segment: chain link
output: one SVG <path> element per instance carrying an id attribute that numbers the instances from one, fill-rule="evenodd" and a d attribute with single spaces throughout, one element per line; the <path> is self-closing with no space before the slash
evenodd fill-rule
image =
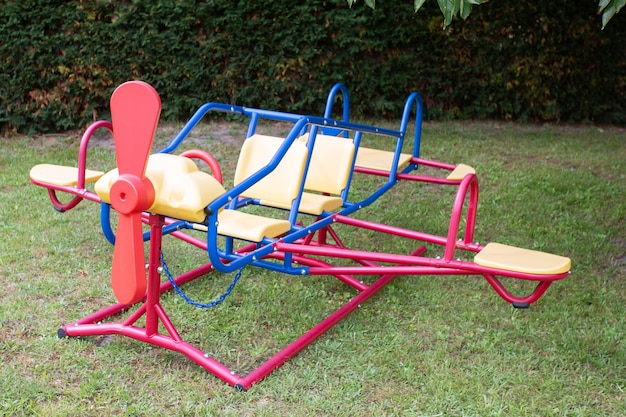
<path id="1" fill-rule="evenodd" d="M 177 284 L 171 274 L 165 260 L 163 252 L 161 252 L 161 265 L 166 274 L 168 280 L 179 296 L 185 300 L 189 304 L 197 308 L 207 309 L 214 307 L 223 302 L 232 291 L 240 278 L 245 267 L 245 265 L 236 273 L 233 280 L 228 287 L 225 292 L 216 299 L 207 303 L 202 303 L 195 301 L 186 295 L 182 289 Z"/>

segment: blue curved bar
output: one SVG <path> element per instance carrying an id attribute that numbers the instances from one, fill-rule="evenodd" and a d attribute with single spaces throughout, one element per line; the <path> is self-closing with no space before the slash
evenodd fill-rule
<path id="1" fill-rule="evenodd" d="M 225 113 L 244 114 L 243 107 L 219 103 L 209 102 L 200 107 L 178 134 L 166 147 L 158 151 L 158 153 L 172 153 L 180 144 L 183 140 L 190 132 L 202 119 L 208 112 L 213 111 Z"/>
<path id="2" fill-rule="evenodd" d="M 111 227 L 110 217 L 111 205 L 101 201 L 100 206 L 100 216 L 102 232 L 109 243 L 115 245 L 115 235 Z"/>

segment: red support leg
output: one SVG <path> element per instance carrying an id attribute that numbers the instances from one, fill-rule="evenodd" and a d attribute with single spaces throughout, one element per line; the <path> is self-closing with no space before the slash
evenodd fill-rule
<path id="1" fill-rule="evenodd" d="M 146 308 L 146 335 L 151 336 L 158 332 L 158 327 L 159 315 L 156 308 L 159 304 L 160 300 L 160 294 L 159 290 L 160 282 L 160 276 L 159 272 L 161 253 L 162 231 L 163 220 L 161 216 L 151 215 L 149 223 L 151 230 L 150 250 L 148 268 L 148 280 L 146 300 L 145 302 Z"/>

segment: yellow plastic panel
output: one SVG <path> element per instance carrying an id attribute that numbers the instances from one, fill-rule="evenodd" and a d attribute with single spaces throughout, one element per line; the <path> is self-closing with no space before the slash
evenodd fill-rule
<path id="1" fill-rule="evenodd" d="M 148 162 L 146 167 L 145 174 L 151 181 L 155 189 L 155 194 L 158 195 L 157 188 L 161 187 L 165 170 L 168 174 L 179 173 L 186 173 L 198 171 L 197 167 L 191 159 L 175 155 L 167 154 L 154 154 L 149 156 Z M 95 190 L 101 200 L 110 204 L 109 192 L 111 187 L 116 180 L 119 174 L 117 169 L 113 169 L 100 178 L 95 185 Z"/>
<path id="2" fill-rule="evenodd" d="M 471 174 L 475 174 L 476 172 L 474 168 L 468 165 L 462 164 L 458 164 L 455 168 L 447 177 L 448 180 L 462 180 L 466 175 Z"/>
<path id="3" fill-rule="evenodd" d="M 30 171 L 30 178 L 39 182 L 61 186 L 76 186 L 78 182 L 78 168 L 74 167 L 46 164 L 40 164 L 33 167 Z M 97 181 L 104 173 L 99 171 L 89 170 L 85 170 L 85 183 Z"/>
<path id="4" fill-rule="evenodd" d="M 214 178 L 208 174 L 203 172 L 198 171 L 192 173 L 182 174 L 184 173 L 167 174 L 158 193 L 154 203 L 148 211 L 179 219 L 187 220 L 195 222 L 203 222 L 206 216 L 204 209 L 208 204 L 225 192 L 221 184 Z"/>
<path id="5" fill-rule="evenodd" d="M 115 169 L 110 171 L 105 174 L 96 182 L 94 186 L 94 190 L 101 200 L 105 202 L 110 204 L 110 200 L 109 193 L 111 187 L 117 178 L 119 174 L 117 169 Z"/>
<path id="6" fill-rule="evenodd" d="M 225 209 L 218 214 L 218 234 L 232 237 L 254 242 L 260 242 L 264 237 L 273 238 L 281 235 L 289 231 L 291 227 L 289 221 L 269 218 L 235 210 Z"/>
<path id="7" fill-rule="evenodd" d="M 207 205 L 225 191 L 222 185 L 214 178 L 208 174 L 200 171 L 191 159 L 181 156 L 166 154 L 153 154 L 149 158 L 145 174 L 152 184 L 155 190 L 155 201 L 148 211 L 170 217 L 197 222 L 203 221 L 206 216 L 204 210 Z M 103 202 L 110 203 L 109 190 L 119 175 L 116 168 L 103 176 L 95 184 L 95 191 Z"/>
<path id="8" fill-rule="evenodd" d="M 295 140 L 274 171 L 263 178 L 243 193 L 241 196 L 271 201 L 291 207 L 292 202 L 296 197 L 301 187 L 308 150 L 305 144 Z M 240 153 L 233 184 L 238 184 L 268 164 L 283 143 L 283 138 L 255 134 L 245 140 Z"/>
<path id="9" fill-rule="evenodd" d="M 480 252 L 475 255 L 474 262 L 481 266 L 518 272 L 545 275 L 565 273 L 569 271 L 571 267 L 571 262 L 570 258 L 560 256 L 543 252 L 526 249 L 495 243 L 488 243 Z"/>
<path id="10" fill-rule="evenodd" d="M 391 169 L 394 158 L 394 152 L 375 149 L 363 147 L 359 147 L 358 151 L 357 151 L 356 166 L 366 168 L 386 171 L 390 171 Z M 413 156 L 409 154 L 401 153 L 398 162 L 398 169 L 408 164 Z"/>

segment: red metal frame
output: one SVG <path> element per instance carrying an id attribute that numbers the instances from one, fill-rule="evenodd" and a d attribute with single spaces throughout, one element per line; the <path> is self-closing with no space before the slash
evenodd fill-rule
<path id="1" fill-rule="evenodd" d="M 31 178 L 32 183 L 46 188 L 50 199 L 55 209 L 61 212 L 67 211 L 73 208 L 84 199 L 96 202 L 100 202 L 99 198 L 95 193 L 88 191 L 85 187 L 85 180 L 87 153 L 90 138 L 91 138 L 96 130 L 103 128 L 113 133 L 113 128 L 111 122 L 105 121 L 97 121 L 88 127 L 82 137 L 80 144 L 78 158 L 78 180 L 76 186 L 60 186 L 41 182 Z M 68 193 L 75 196 L 69 202 L 65 203 L 61 202 L 56 195 L 56 191 Z"/>
<path id="2" fill-rule="evenodd" d="M 59 337 L 97 336 L 115 334 L 124 336 L 167 349 L 181 353 L 220 379 L 240 390 L 245 390 L 264 378 L 331 328 L 392 281 L 398 274 L 385 274 L 369 286 L 355 279 L 339 278 L 359 291 L 357 295 L 323 320 L 263 363 L 247 375 L 240 375 L 191 344 L 184 341 L 160 303 L 160 294 L 173 288 L 169 281 L 161 284 L 159 271 L 162 236 L 162 230 L 165 220 L 162 215 L 150 214 L 149 219 L 151 237 L 150 242 L 148 269 L 148 287 L 146 297 L 135 311 L 130 314 L 125 320 L 116 322 L 102 322 L 132 307 L 125 304 L 116 304 L 62 327 L 59 331 Z M 180 285 L 213 271 L 211 264 L 207 263 L 176 278 L 176 283 Z M 298 257 L 304 264 L 317 265 L 318 272 L 325 274 L 334 271 L 332 266 L 321 266 L 322 262 L 310 258 Z M 145 327 L 136 326 L 141 317 L 145 317 Z M 167 334 L 159 333 L 159 323 L 165 328 Z M 414 255 L 420 254 L 424 249 L 419 249 Z M 252 250 L 251 246 L 243 250 Z M 276 258 L 282 256 L 277 253 Z"/>
<path id="3" fill-rule="evenodd" d="M 530 295 L 522 297 L 511 295 L 496 277 L 493 269 L 481 267 L 471 262 L 429 258 L 421 256 L 427 249 L 421 245 L 409 255 L 388 254 L 346 249 L 330 225 L 317 238 L 294 244 L 276 243 L 276 250 L 269 257 L 283 261 L 287 253 L 301 265 L 309 266 L 309 275 L 332 275 L 358 291 L 353 298 L 291 343 L 268 359 L 247 375 L 241 375 L 186 341 L 181 336 L 160 303 L 160 295 L 173 287 L 169 281 L 161 283 L 159 270 L 163 225 L 171 221 L 160 215 L 150 214 L 148 220 L 151 235 L 148 268 L 148 289 L 145 299 L 124 321 L 104 322 L 132 307 L 125 304 L 116 304 L 62 327 L 59 331 L 59 337 L 96 336 L 115 334 L 124 336 L 180 353 L 223 381 L 240 390 L 246 390 L 261 380 L 313 342 L 388 284 L 399 275 L 482 275 L 502 298 L 512 303 L 532 303 L 540 297 L 554 280 L 563 278 L 566 274 L 545 277 Z M 429 235 L 336 215 L 336 222 L 357 226 L 405 237 L 443 243 L 444 238 L 435 239 Z M 181 285 L 213 271 L 212 265 L 208 263 L 175 278 L 177 285 Z M 315 258 L 315 256 L 349 259 L 356 261 L 357 266 L 335 266 Z M 176 236 L 201 248 L 207 243 L 180 232 L 173 232 Z M 369 285 L 359 280 L 357 275 L 379 275 L 378 279 Z M 517 273 L 514 278 L 537 280 L 537 275 Z M 249 245 L 239 250 L 244 252 L 253 250 L 255 245 Z M 145 317 L 145 327 L 136 326 L 141 317 Z M 332 235 L 335 243 L 327 243 L 327 235 Z M 159 323 L 167 330 L 165 334 L 159 332 Z M 501 271 L 508 276 L 513 275 L 508 271 Z"/>

